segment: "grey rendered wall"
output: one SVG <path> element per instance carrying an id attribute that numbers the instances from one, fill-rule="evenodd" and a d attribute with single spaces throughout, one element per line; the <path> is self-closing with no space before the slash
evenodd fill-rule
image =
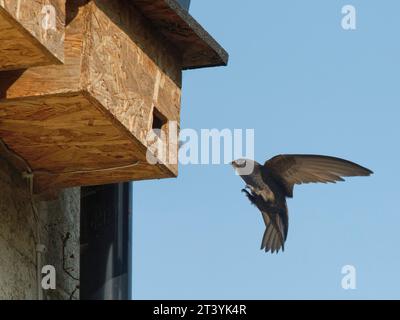
<path id="1" fill-rule="evenodd" d="M 79 188 L 63 190 L 58 199 L 50 202 L 35 202 L 39 213 L 39 218 L 35 219 L 26 182 L 22 179 L 20 174 L 15 171 L 12 166 L 0 157 L 0 299 L 37 299 L 36 254 L 36 242 L 39 241 L 46 246 L 46 252 L 43 256 L 43 264 L 49 264 L 54 266 L 56 271 L 56 290 L 50 290 L 43 292 L 46 299 L 79 299 L 79 234 L 80 192 Z"/>

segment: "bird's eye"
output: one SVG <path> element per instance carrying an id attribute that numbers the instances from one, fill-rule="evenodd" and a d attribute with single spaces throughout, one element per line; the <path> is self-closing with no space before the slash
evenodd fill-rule
<path id="1" fill-rule="evenodd" d="M 237 166 L 242 168 L 246 166 L 246 160 L 241 159 L 237 161 Z"/>

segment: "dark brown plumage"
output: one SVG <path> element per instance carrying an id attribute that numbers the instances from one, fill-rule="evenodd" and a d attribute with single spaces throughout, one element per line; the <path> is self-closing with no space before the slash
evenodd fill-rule
<path id="1" fill-rule="evenodd" d="M 232 165 L 246 183 L 246 188 L 242 190 L 246 195 L 252 204 L 258 208 L 262 214 L 266 227 L 263 238 L 261 248 L 266 251 L 277 252 L 281 249 L 284 251 L 284 246 L 287 236 L 289 223 L 286 197 L 293 198 L 293 193 L 294 185 L 298 184 L 313 183 L 335 183 L 338 181 L 344 181 L 343 177 L 362 176 L 368 176 L 372 174 L 372 171 L 357 164 L 343 159 L 328 156 L 314 155 L 280 155 L 270 159 L 262 165 L 253 160 L 245 159 L 240 159 L 232 162 Z"/>

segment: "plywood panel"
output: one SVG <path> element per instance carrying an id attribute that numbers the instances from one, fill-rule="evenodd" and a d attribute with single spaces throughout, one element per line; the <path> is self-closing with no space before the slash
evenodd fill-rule
<path id="1" fill-rule="evenodd" d="M 84 78 L 87 82 L 87 90 L 132 134 L 141 141 L 143 145 L 147 145 L 147 136 L 152 127 L 152 116 L 154 106 L 169 120 L 180 122 L 181 82 L 180 56 L 147 22 L 137 10 L 131 5 L 129 0 L 113 1 L 100 0 L 92 3 L 88 30 L 85 41 L 86 49 L 91 55 L 86 56 L 83 72 Z M 172 171 L 177 172 L 177 165 L 168 165 Z"/>
<path id="2" fill-rule="evenodd" d="M 87 10 L 85 10 L 85 5 L 86 1 L 79 1 L 76 0 L 67 2 L 67 15 L 66 19 L 67 23 L 65 41 L 65 60 L 63 65 L 53 65 L 31 68 L 27 70 L 17 71 L 0 72 L 0 98 L 19 98 L 40 95 L 75 92 L 80 90 L 81 68 L 83 52 L 83 36 L 86 26 L 86 18 Z"/>
<path id="3" fill-rule="evenodd" d="M 35 187 L 37 192 L 42 192 L 50 188 L 60 188 L 70 186 L 97 184 L 116 182 L 116 177 L 122 181 L 129 180 L 171 176 L 171 173 L 158 166 L 151 165 L 146 161 L 145 150 L 133 137 L 127 137 L 123 131 L 111 121 L 109 117 L 83 95 L 79 94 L 59 96 L 59 95 L 0 101 L 0 137 L 7 147 L 11 151 L 24 159 L 35 176 Z"/>
<path id="4" fill-rule="evenodd" d="M 172 177 L 170 172 L 163 170 L 163 168 L 159 166 L 150 166 L 147 164 L 142 162 L 134 166 L 120 169 L 106 170 L 90 172 L 85 172 L 67 173 L 55 175 L 55 176 L 43 174 L 37 176 L 36 181 L 35 191 L 39 194 L 48 192 L 48 190 L 58 190 L 68 186 L 75 185 L 78 180 L 81 186 L 98 185 L 133 181 L 157 179 L 168 178 Z"/>
<path id="5" fill-rule="evenodd" d="M 147 24 L 146 20 L 131 6 L 129 0 L 124 0 L 112 2 L 101 0 L 93 3 L 90 24 L 87 34 L 86 43 L 88 52 L 93 53 L 86 60 L 84 72 L 88 90 L 99 101 L 122 123 L 136 136 L 144 143 L 151 123 L 152 106 L 156 105 L 158 110 L 169 120 L 179 121 L 181 90 L 181 74 L 179 54 Z M 113 12 L 119 18 L 109 17 L 109 12 Z M 130 10 L 125 9 L 130 6 Z"/>
<path id="6" fill-rule="evenodd" d="M 64 49 L 63 44 L 65 28 L 65 0 L 0 0 L 0 69 L 5 70 L 18 69 L 41 65 L 62 63 L 64 59 Z"/>

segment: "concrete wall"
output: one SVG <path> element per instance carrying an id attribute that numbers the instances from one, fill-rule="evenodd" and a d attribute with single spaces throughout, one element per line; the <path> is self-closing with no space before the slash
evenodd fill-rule
<path id="1" fill-rule="evenodd" d="M 54 266 L 56 271 L 56 290 L 48 290 L 43 293 L 46 299 L 79 299 L 79 252 L 80 188 L 68 189 L 61 192 L 57 200 L 46 202 L 34 202 L 38 209 L 39 217 L 35 218 L 26 182 L 22 179 L 20 174 L 15 171 L 12 166 L 0 157 L 0 299 L 37 299 L 36 254 L 36 242 L 39 241 L 46 246 L 46 252 L 43 256 L 43 264 L 49 264 Z"/>

